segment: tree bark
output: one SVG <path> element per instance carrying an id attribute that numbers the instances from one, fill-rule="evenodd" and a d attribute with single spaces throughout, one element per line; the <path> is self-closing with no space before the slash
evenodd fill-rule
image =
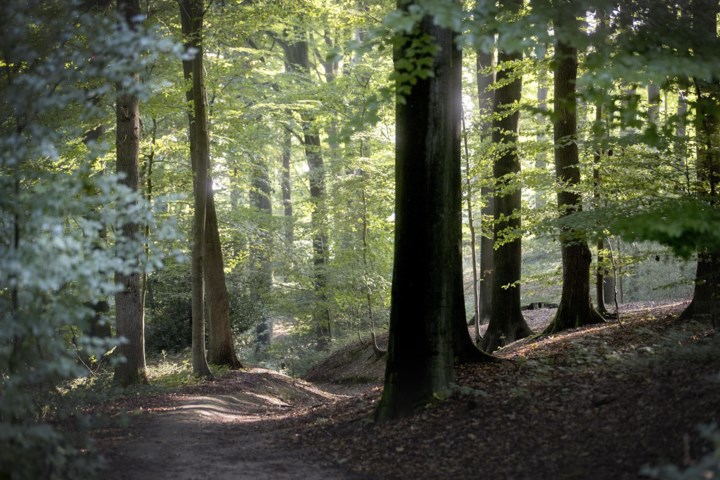
<path id="1" fill-rule="evenodd" d="M 118 353 L 125 358 L 125 362 L 117 364 L 114 371 L 114 381 L 124 386 L 147 382 L 144 331 L 144 314 L 141 290 L 141 275 L 139 271 L 128 274 L 117 273 L 115 279 L 122 289 L 115 295 L 117 335 L 127 340 L 118 349 Z M 140 124 L 139 101 L 136 95 L 119 92 L 116 102 L 116 113 L 117 127 L 116 132 L 117 172 L 125 175 L 122 182 L 135 192 L 139 191 L 139 158 Z M 118 0 L 117 4 L 118 12 L 130 28 L 135 28 L 136 17 L 140 14 L 139 0 Z M 122 236 L 132 243 L 137 240 L 139 227 L 137 223 L 132 222 L 124 225 L 122 229 Z M 139 81 L 137 74 L 134 81 Z"/>
<path id="2" fill-rule="evenodd" d="M 208 177 L 205 231 L 205 252 L 204 279 L 206 286 L 207 318 L 210 330 L 209 338 L 208 359 L 209 363 L 217 365 L 225 365 L 233 369 L 243 368 L 235 350 L 230 318 L 230 310 L 219 231 L 212 184 L 212 179 Z"/>
<path id="3" fill-rule="evenodd" d="M 538 88 L 537 95 L 538 109 L 540 112 L 535 116 L 539 126 L 536 138 L 539 145 L 543 145 L 548 137 L 545 135 L 544 126 L 547 115 L 547 102 L 549 79 L 548 73 L 543 63 L 545 60 L 547 47 L 544 43 L 536 48 L 538 62 L 540 62 L 538 76 Z M 545 172 L 547 161 L 547 154 L 544 148 L 541 148 L 535 156 L 535 169 Z M 539 188 L 535 193 L 535 209 L 539 210 L 545 207 L 546 202 L 543 196 L 543 191 Z"/>
<path id="4" fill-rule="evenodd" d="M 285 238 L 288 245 L 292 245 L 294 240 L 294 224 L 292 198 L 291 158 L 292 150 L 292 136 L 290 130 L 285 130 L 284 135 L 282 154 L 281 187 L 282 195 L 283 211 L 285 223 Z"/>
<path id="5" fill-rule="evenodd" d="M 493 231 L 495 246 L 493 254 L 494 275 L 492 289 L 492 312 L 487 330 L 481 342 L 481 348 L 488 353 L 508 343 L 526 337 L 532 333 L 522 314 L 520 297 L 521 263 L 521 240 L 519 232 L 521 225 L 520 213 L 521 207 L 521 188 L 516 182 L 521 167 L 517 149 L 520 114 L 516 104 L 521 100 L 522 80 L 518 73 L 507 67 L 506 62 L 516 62 L 522 60 L 522 53 L 518 51 L 511 52 L 500 48 L 498 52 L 498 64 L 501 68 L 497 73 L 496 81 L 503 86 L 494 91 L 492 140 L 500 153 L 493 166 L 493 177 L 495 181 L 495 205 Z M 507 0 L 504 5 L 516 10 L 522 6 L 522 0 Z M 498 246 L 498 240 L 508 233 L 516 237 Z"/>
<path id="6" fill-rule="evenodd" d="M 697 97 L 695 124 L 696 135 L 698 195 L 717 209 L 718 189 L 720 181 L 720 79 L 716 78 L 694 78 Z M 695 282 L 692 301 L 683 314 L 682 318 L 690 318 L 710 322 L 716 329 L 720 329 L 720 250 L 700 250 L 698 254 Z M 708 39 L 706 43 L 696 49 L 698 55 L 715 53 L 707 50 L 717 43 L 717 21 L 718 3 L 710 0 L 694 0 L 692 13 L 694 34 L 700 39 Z"/>
<path id="7" fill-rule="evenodd" d="M 190 68 L 192 83 L 192 118 L 190 124 L 191 152 L 194 174 L 194 208 L 192 246 L 192 365 L 194 375 L 209 377 L 212 375 L 207 362 L 205 343 L 205 314 L 204 305 L 205 283 L 204 275 L 205 261 L 205 228 L 206 227 L 209 157 L 209 147 L 208 124 L 204 81 L 202 35 L 204 6 L 202 0 L 180 0 L 180 8 L 182 28 L 188 46 L 196 50 L 195 57 L 183 66 Z"/>
<path id="8" fill-rule="evenodd" d="M 558 196 L 559 215 L 563 217 L 582 210 L 582 197 L 574 189 L 580 182 L 580 175 L 578 149 L 576 141 L 577 130 L 576 95 L 575 87 L 577 75 L 577 49 L 567 42 L 565 34 L 577 32 L 579 25 L 572 9 L 565 9 L 555 23 L 556 34 L 554 84 L 554 131 L 556 176 L 560 185 Z M 592 257 L 589 247 L 581 232 L 566 227 L 560 234 L 563 272 L 561 301 L 555 317 L 544 333 L 548 334 L 571 328 L 603 322 L 603 317 L 593 308 L 589 291 L 589 280 Z"/>
<path id="9" fill-rule="evenodd" d="M 476 320 L 476 326 L 479 332 L 479 325 L 488 323 L 492 312 L 493 259 L 494 241 L 492 230 L 492 220 L 494 213 L 494 195 L 492 187 L 484 186 L 481 190 L 481 197 L 484 201 L 481 213 L 480 266 L 480 283 L 478 287 L 480 301 L 478 318 Z M 486 53 L 478 50 L 476 59 L 477 67 L 478 101 L 481 114 L 489 118 L 492 113 L 494 96 L 494 91 L 489 88 L 495 83 L 495 72 L 483 74 L 482 69 L 488 67 L 496 67 L 494 52 Z M 480 125 L 482 138 L 486 141 L 491 137 L 491 122 L 485 121 Z"/>
<path id="10" fill-rule="evenodd" d="M 603 113 L 602 104 L 598 101 L 595 106 L 595 116 L 596 146 L 593 157 L 593 193 L 595 208 L 600 208 L 602 200 L 601 185 L 601 177 L 600 166 L 605 150 L 602 145 L 604 140 L 602 138 L 604 130 L 602 127 L 603 117 Z M 608 312 L 605 305 L 605 296 L 607 272 L 604 255 L 605 245 L 605 240 L 602 238 L 597 241 L 596 246 L 598 251 L 595 280 L 596 300 L 598 313 L 607 317 Z"/>
<path id="11" fill-rule="evenodd" d="M 453 373 L 454 329 L 465 317 L 462 287 L 461 240 L 460 105 L 458 101 L 460 57 L 456 52 L 453 31 L 436 26 L 430 18 L 424 18 L 411 35 L 404 36 L 396 43 L 395 64 L 397 69 L 401 68 L 401 60 L 415 58 L 408 50 L 414 39 L 429 36 L 439 49 L 432 59 L 432 76 L 418 79 L 414 86 L 396 80 L 398 96 L 396 104 L 396 191 L 395 248 L 391 302 L 389 346 L 383 394 L 376 412 L 376 419 L 383 421 L 407 416 L 449 394 Z M 407 8 L 406 1 L 399 0 L 398 8 Z M 469 335 L 464 325 L 464 336 L 469 339 Z"/>

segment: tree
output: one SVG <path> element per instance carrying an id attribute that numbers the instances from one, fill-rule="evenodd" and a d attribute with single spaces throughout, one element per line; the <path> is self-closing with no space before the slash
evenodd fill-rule
<path id="1" fill-rule="evenodd" d="M 157 59 L 161 51 L 168 53 L 168 42 L 146 32 L 139 24 L 136 29 L 116 24 L 114 15 L 80 7 L 73 0 L 0 2 L 0 14 L 12 28 L 1 29 L 0 110 L 3 120 L 0 124 L 0 357 L 0 425 L 2 437 L 0 452 L 0 478 L 88 478 L 97 473 L 98 461 L 86 427 L 92 424 L 73 401 L 70 409 L 57 389 L 89 373 L 79 358 L 100 357 L 119 342 L 115 339 L 92 337 L 90 325 L 96 313 L 92 308 L 117 292 L 116 274 L 129 275 L 146 266 L 142 237 L 126 237 L 126 225 L 152 224 L 152 215 L 146 203 L 113 173 L 101 173 L 104 158 L 111 157 L 112 149 L 99 142 L 88 146 L 81 142 L 82 134 L 112 121 L 100 95 L 122 85 L 121 93 L 142 98 L 147 91 L 135 75 Z"/>
<path id="2" fill-rule="evenodd" d="M 115 366 L 114 381 L 124 386 L 147 382 L 145 355 L 144 322 L 144 310 L 140 272 L 136 270 L 127 273 L 119 271 L 115 276 L 121 290 L 115 294 L 116 326 L 118 336 L 125 340 L 117 351 L 126 359 Z M 139 161 L 140 123 L 139 100 L 136 94 L 123 91 L 123 87 L 119 85 L 116 103 L 117 128 L 116 132 L 117 172 L 124 175 L 123 183 L 131 190 L 135 192 L 139 191 Z M 128 28 L 134 30 L 140 13 L 139 0 L 118 0 L 117 5 L 118 12 Z M 136 222 L 129 222 L 123 226 L 123 236 L 131 241 L 135 241 L 138 236 L 139 226 Z M 134 81 L 139 81 L 139 76 L 135 73 Z"/>
<path id="3" fill-rule="evenodd" d="M 461 214 L 460 151 L 460 109 L 455 97 L 460 87 L 459 64 L 452 31 L 434 24 L 432 17 L 426 16 L 407 34 L 398 34 L 394 56 L 396 91 L 396 178 L 395 251 L 391 297 L 390 332 L 384 389 L 376 414 L 377 420 L 388 420 L 409 415 L 428 404 L 448 395 L 453 374 L 453 318 L 458 315 L 457 289 L 462 295 L 462 281 L 457 277 L 460 267 Z M 401 0 L 397 4 L 400 10 L 405 10 L 412 4 Z M 424 72 L 418 76 L 417 68 Z"/>
<path id="4" fill-rule="evenodd" d="M 481 212 L 480 264 L 479 307 L 479 315 L 476 321 L 476 327 L 479 331 L 479 325 L 488 323 L 490 319 L 492 310 L 492 287 L 494 280 L 493 269 L 493 261 L 494 241 L 492 231 L 492 220 L 494 213 L 494 196 L 492 188 L 488 186 L 483 186 L 480 193 L 484 202 Z M 491 118 L 494 98 L 494 92 L 491 88 L 495 81 L 495 68 L 496 64 L 494 51 L 487 52 L 478 49 L 476 56 L 479 113 L 487 118 Z M 491 137 L 491 123 L 485 120 L 480 127 L 484 141 Z M 486 72 L 489 67 L 491 71 Z"/>
<path id="5" fill-rule="evenodd" d="M 577 140 L 577 102 L 576 97 L 577 61 L 577 50 L 571 43 L 579 30 L 579 26 L 573 8 L 557 7 L 557 15 L 554 25 L 556 38 L 555 43 L 554 88 L 554 119 L 555 165 L 556 175 L 560 188 L 558 192 L 558 206 L 561 218 L 582 210 L 582 197 L 575 189 L 580 184 L 580 173 Z M 592 256 L 582 232 L 571 228 L 563 228 L 560 236 L 563 271 L 561 301 L 554 318 L 544 333 L 554 333 L 565 329 L 603 322 L 603 317 L 593 308 L 589 291 L 589 279 Z"/>
<path id="6" fill-rule="evenodd" d="M 212 179 L 208 177 L 205 231 L 205 255 L 204 276 L 208 318 L 208 322 L 210 327 L 208 357 L 209 363 L 217 365 L 225 365 L 233 369 L 243 368 L 236 354 L 230 321 L 230 308 L 226 283 L 223 258 L 218 228 L 218 223 L 213 191 Z"/>
<path id="7" fill-rule="evenodd" d="M 312 318 L 312 323 L 316 333 L 316 348 L 321 351 L 329 348 L 332 337 L 331 321 L 327 293 L 328 284 L 327 271 L 329 260 L 329 250 L 327 230 L 326 197 L 327 190 L 325 178 L 326 172 L 321 147 L 320 133 L 311 113 L 301 112 L 302 136 L 308 167 L 308 173 L 312 206 L 311 221 L 313 233 L 312 243 L 313 255 L 313 289 L 315 297 Z M 304 34 L 295 32 L 302 37 L 282 42 L 289 70 L 298 74 L 307 81 L 311 68 L 308 49 L 308 43 Z"/>
<path id="8" fill-rule="evenodd" d="M 207 362 L 205 343 L 205 310 L 204 306 L 205 286 L 204 272 L 206 257 L 206 231 L 208 194 L 209 146 L 207 107 L 204 81 L 202 37 L 204 9 L 203 0 L 180 0 L 181 23 L 187 46 L 194 50 L 194 57 L 183 65 L 191 70 L 192 84 L 192 116 L 190 124 L 191 154 L 194 173 L 194 207 L 192 245 L 192 357 L 193 374 L 208 377 L 212 375 Z"/>
<path id="9" fill-rule="evenodd" d="M 521 189 L 517 181 L 517 176 L 520 171 L 520 162 L 517 150 L 520 111 L 516 108 L 522 93 L 522 75 L 514 69 L 513 63 L 522 60 L 522 52 L 501 46 L 498 51 L 498 61 L 499 69 L 496 75 L 496 81 L 499 85 L 495 92 L 493 104 L 493 117 L 492 140 L 499 153 L 493 165 L 493 176 L 495 180 L 493 234 L 494 238 L 492 300 L 492 311 L 488 328 L 481 342 L 481 348 L 487 352 L 491 352 L 503 345 L 531 334 L 530 330 L 522 315 L 520 300 L 521 256 L 521 238 L 518 233 L 521 226 L 520 212 L 521 206 Z M 513 12 L 517 12 L 522 5 L 520 0 L 509 0 L 503 4 Z"/>
<path id="10" fill-rule="evenodd" d="M 693 80 L 697 97 L 695 123 L 696 136 L 698 196 L 713 208 L 717 208 L 718 187 L 720 183 L 720 120 L 720 76 L 716 74 L 707 77 L 698 76 Z M 683 313 L 683 317 L 710 320 L 716 329 L 720 329 L 720 249 L 710 249 L 706 248 L 699 251 L 695 279 L 695 285 L 691 303 Z M 717 3 L 709 0 L 693 0 L 692 5 L 692 18 L 694 34 L 698 43 L 696 50 L 698 57 L 710 53 L 718 46 L 717 29 L 717 21 L 718 7 Z"/>

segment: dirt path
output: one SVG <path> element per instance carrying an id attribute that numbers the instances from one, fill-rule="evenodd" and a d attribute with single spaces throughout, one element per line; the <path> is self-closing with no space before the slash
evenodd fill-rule
<path id="1" fill-rule="evenodd" d="M 720 424 L 720 337 L 708 324 L 677 320 L 686 303 L 667 303 L 624 312 L 622 323 L 615 321 L 549 336 L 522 340 L 496 353 L 509 361 L 458 367 L 455 392 L 444 402 L 400 421 L 377 425 L 370 420 L 381 393 L 377 382 L 343 387 L 336 385 L 325 389 L 266 370 L 255 369 L 233 372 L 219 380 L 183 389 L 180 393 L 142 394 L 112 403 L 116 411 L 129 411 L 133 419 L 129 427 L 105 429 L 99 443 L 109 459 L 110 471 L 101 478 L 142 480 L 239 479 L 410 479 L 421 480 L 482 478 L 544 480 L 610 479 L 637 480 L 643 466 L 671 463 L 684 468 L 700 460 L 714 448 L 698 433 L 698 425 Z M 368 351 L 354 347 L 337 356 L 368 363 Z M 339 372 L 365 379 L 374 369 L 373 358 L 368 369 L 351 367 Z"/>
<path id="2" fill-rule="evenodd" d="M 101 445 L 109 461 L 109 469 L 104 478 L 115 480 L 151 479 L 155 480 L 292 479 L 316 480 L 349 478 L 347 474 L 327 465 L 323 465 L 301 448 L 289 450 L 283 447 L 292 435 L 289 424 L 295 409 L 330 403 L 342 397 L 326 393 L 312 386 L 266 370 L 254 369 L 241 372 L 234 372 L 215 385 L 209 384 L 195 389 L 205 391 L 198 395 L 191 391 L 178 396 L 156 398 L 150 412 L 136 417 L 129 427 L 102 441 Z"/>

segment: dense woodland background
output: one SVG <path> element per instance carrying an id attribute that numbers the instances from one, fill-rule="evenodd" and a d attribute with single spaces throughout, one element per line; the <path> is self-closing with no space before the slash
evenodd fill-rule
<path id="1" fill-rule="evenodd" d="M 558 317 L 545 333 L 616 318 L 621 303 L 695 298 L 685 315 L 718 326 L 720 219 L 716 205 L 720 162 L 720 55 L 717 26 L 718 2 L 713 0 L 527 1 L 479 2 L 315 0 L 291 1 L 165 0 L 26 0 L 1 3 L 0 62 L 0 478 L 74 478 L 94 463 L 83 455 L 87 436 L 59 428 L 69 382 L 112 376 L 121 387 L 147 383 L 146 359 L 180 355 L 198 376 L 212 377 L 210 365 L 260 365 L 299 376 L 339 346 L 390 331 L 390 351 L 391 367 L 403 350 L 396 341 L 434 320 L 406 314 L 406 326 L 391 328 L 391 301 L 425 306 L 411 278 L 429 272 L 452 296 L 454 325 L 471 325 L 467 339 L 489 353 L 531 333 L 520 307 L 560 305 Z M 447 235 L 416 230 L 398 234 L 398 212 L 414 212 L 421 225 L 452 216 Z M 383 399 L 378 418 L 402 416 L 417 408 L 413 401 Z M 451 179 L 449 190 L 412 190 L 423 182 L 418 171 L 435 167 L 426 179 Z M 584 310 L 571 310 L 572 285 L 584 285 Z M 403 258 L 421 273 L 407 275 L 397 263 Z M 575 250 L 587 267 L 567 267 Z M 420 245 L 449 249 L 426 255 Z M 466 357 L 456 344 L 447 358 Z M 422 327 L 418 335 L 445 335 Z"/>

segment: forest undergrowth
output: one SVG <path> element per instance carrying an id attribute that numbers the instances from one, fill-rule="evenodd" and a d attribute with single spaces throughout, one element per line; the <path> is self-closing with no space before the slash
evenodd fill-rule
<path id="1" fill-rule="evenodd" d="M 110 478 L 356 478 L 623 479 L 642 478 L 653 473 L 658 478 L 717 478 L 720 460 L 708 457 L 714 447 L 701 433 L 702 427 L 720 421 L 720 339 L 709 325 L 677 319 L 686 303 L 673 303 L 623 312 L 619 321 L 516 342 L 498 352 L 499 363 L 459 366 L 453 395 L 413 417 L 379 425 L 371 420 L 381 392 L 380 382 L 317 385 L 261 369 L 228 372 L 211 381 L 170 389 L 162 388 L 109 401 L 96 408 L 117 420 L 130 411 L 130 422 L 97 430 L 100 449 L 110 458 Z M 710 462 L 716 476 L 701 476 L 708 468 L 698 466 L 703 458 Z M 677 466 L 673 472 L 651 468 L 670 464 Z"/>

